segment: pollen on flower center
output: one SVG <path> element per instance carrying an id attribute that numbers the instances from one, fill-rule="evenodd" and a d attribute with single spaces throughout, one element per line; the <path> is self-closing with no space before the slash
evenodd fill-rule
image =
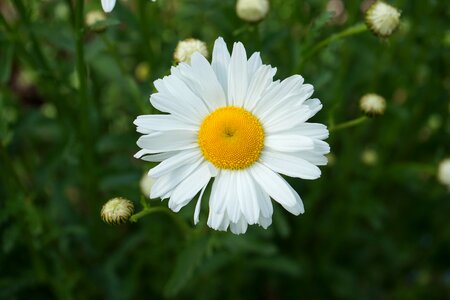
<path id="1" fill-rule="evenodd" d="M 259 120 L 252 114 L 243 108 L 230 106 L 217 109 L 206 117 L 203 121 L 200 128 L 198 136 L 198 142 L 204 157 L 218 168 L 223 169 L 244 169 L 250 166 L 258 160 L 264 144 L 264 130 Z"/>

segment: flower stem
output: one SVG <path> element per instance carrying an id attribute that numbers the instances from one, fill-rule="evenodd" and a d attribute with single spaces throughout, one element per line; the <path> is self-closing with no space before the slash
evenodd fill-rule
<path id="1" fill-rule="evenodd" d="M 368 118 L 367 116 L 363 116 L 358 118 L 330 127 L 329 130 L 331 132 L 337 131 L 343 129 L 350 128 L 348 127 L 353 127 L 362 123 L 366 121 Z"/>
<path id="2" fill-rule="evenodd" d="M 131 216 L 130 219 L 131 222 L 136 222 L 141 218 L 145 216 L 153 213 L 157 213 L 159 212 L 164 213 L 173 219 L 173 220 L 178 226 L 185 236 L 187 236 L 191 233 L 192 229 L 182 220 L 175 214 L 167 208 L 165 207 L 160 206 L 158 207 L 149 207 L 145 208 L 139 212 Z"/>
<path id="3" fill-rule="evenodd" d="M 79 83 L 79 91 L 78 91 L 80 111 L 79 112 L 80 139 L 83 144 L 82 152 L 80 155 L 85 181 L 85 190 L 91 192 L 94 190 L 95 183 L 93 179 L 94 172 L 93 167 L 93 152 L 91 135 L 92 127 L 90 123 L 90 116 L 87 81 L 87 71 L 84 53 L 84 37 L 85 33 L 84 24 L 84 0 L 76 0 L 75 17 L 75 28 L 76 50 L 76 67 Z"/>
<path id="4" fill-rule="evenodd" d="M 304 54 L 299 64 L 298 71 L 301 67 L 305 61 L 314 55 L 322 49 L 326 47 L 334 42 L 350 36 L 358 34 L 364 32 L 368 30 L 366 24 L 362 23 L 358 23 L 337 33 L 332 35 L 321 41 Z"/>

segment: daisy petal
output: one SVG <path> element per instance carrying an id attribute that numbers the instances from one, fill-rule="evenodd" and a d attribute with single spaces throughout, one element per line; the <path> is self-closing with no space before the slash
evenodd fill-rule
<path id="1" fill-rule="evenodd" d="M 216 76 L 216 74 L 209 63 L 204 56 L 198 53 L 194 53 L 191 59 L 191 63 L 192 73 L 193 79 L 198 83 L 199 87 L 199 91 L 202 96 L 204 100 L 210 107 L 213 110 L 226 105 L 226 100 L 224 91 Z"/>
<path id="2" fill-rule="evenodd" d="M 201 162 L 199 161 L 193 164 L 188 164 L 180 166 L 176 169 L 171 172 L 164 175 L 156 179 L 154 185 L 152 186 L 150 198 L 154 199 L 159 197 L 163 198 L 168 198 L 171 194 L 174 188 L 183 180 L 190 175 L 193 171 L 197 169 Z"/>
<path id="3" fill-rule="evenodd" d="M 279 203 L 287 210 L 292 213 L 297 215 L 302 212 L 302 206 L 300 206 L 301 200 L 297 193 L 290 186 L 282 177 L 265 166 L 259 163 L 255 163 L 250 169 L 250 171 L 253 177 L 260 186 L 262 188 L 269 194 L 272 199 Z"/>
<path id="4" fill-rule="evenodd" d="M 272 68 L 269 66 L 261 66 L 256 72 L 253 77 L 252 77 L 246 94 L 244 106 L 247 110 L 252 111 L 255 106 L 260 99 L 263 93 L 270 85 L 276 72 L 276 68 Z"/>
<path id="5" fill-rule="evenodd" d="M 253 180 L 249 174 L 245 170 L 240 172 L 236 172 L 237 178 L 237 192 L 239 203 L 239 205 L 247 223 L 251 225 L 257 223 L 259 218 L 259 214 L 260 208 L 257 200 L 257 196 L 255 188 L 255 184 Z"/>
<path id="6" fill-rule="evenodd" d="M 254 52 L 248 60 L 248 75 L 249 81 L 251 80 L 255 73 L 262 65 L 262 60 L 259 52 Z"/>
<path id="7" fill-rule="evenodd" d="M 238 222 L 234 223 L 230 223 L 230 228 L 231 232 L 237 235 L 243 234 L 247 231 L 248 225 L 249 224 L 245 221 L 244 217 L 241 217 Z"/>
<path id="8" fill-rule="evenodd" d="M 310 180 L 320 178 L 321 172 L 318 167 L 303 159 L 291 154 L 277 152 L 268 150 L 262 152 L 260 159 L 263 164 L 274 171 L 291 177 L 296 177 Z"/>
<path id="9" fill-rule="evenodd" d="M 144 128 L 148 130 L 158 130 L 162 131 L 177 130 L 189 130 L 194 131 L 198 130 L 198 126 L 194 126 L 193 124 L 189 124 L 177 119 L 170 115 L 141 115 L 136 118 L 134 122 L 135 125 Z"/>
<path id="10" fill-rule="evenodd" d="M 178 167 L 187 164 L 194 163 L 199 160 L 201 160 L 201 155 L 197 149 L 192 149 L 188 150 L 182 151 L 181 152 L 163 161 L 158 165 L 149 171 L 149 175 L 152 177 L 159 177 L 167 173 L 172 171 Z"/>
<path id="11" fill-rule="evenodd" d="M 105 12 L 108 13 L 112 11 L 115 5 L 116 1 L 117 0 L 101 0 L 102 7 Z"/>
<path id="12" fill-rule="evenodd" d="M 228 89 L 228 71 L 230 59 L 230 55 L 228 51 L 227 47 L 223 39 L 224 38 L 219 37 L 215 42 L 212 57 L 212 61 L 211 65 L 216 75 L 218 80 L 222 86 L 224 92 L 227 93 Z"/>
<path id="13" fill-rule="evenodd" d="M 191 131 L 187 131 L 175 130 L 177 131 L 157 132 L 142 136 L 138 139 L 137 144 L 139 147 L 144 148 L 150 153 L 158 153 L 167 151 L 171 151 L 188 149 L 197 147 L 197 137 L 195 133 Z"/>
<path id="14" fill-rule="evenodd" d="M 242 107 L 243 105 L 245 96 L 246 96 L 248 84 L 247 63 L 246 51 L 242 43 L 239 42 L 234 44 L 229 66 L 228 75 L 228 96 L 229 104 L 235 106 Z"/>
<path id="15" fill-rule="evenodd" d="M 206 163 L 203 163 L 202 165 L 176 187 L 170 198 L 169 203 L 169 208 L 173 210 L 174 212 L 178 212 L 181 208 L 191 201 L 194 196 L 202 189 L 207 185 L 211 177 Z"/>
<path id="16" fill-rule="evenodd" d="M 288 152 L 293 152 L 305 150 L 312 150 L 314 147 L 314 142 L 311 138 L 303 136 L 292 134 L 277 134 L 273 135 L 266 136 L 264 143 L 265 147 L 267 147 L 277 151 Z"/>

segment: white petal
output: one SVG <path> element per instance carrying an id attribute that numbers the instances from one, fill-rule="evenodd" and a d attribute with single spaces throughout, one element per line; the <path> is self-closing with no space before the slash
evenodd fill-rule
<path id="1" fill-rule="evenodd" d="M 167 151 L 171 151 L 188 149 L 198 147 L 197 141 L 197 137 L 195 133 L 191 131 L 168 131 L 163 133 L 161 132 L 152 133 L 147 135 L 142 136 L 138 139 L 137 144 L 139 147 L 147 149 L 148 153 L 158 153 Z"/>
<path id="2" fill-rule="evenodd" d="M 247 59 L 245 49 L 242 43 L 238 42 L 239 43 L 234 43 L 233 50 L 231 57 L 230 62 L 228 73 L 228 98 L 229 104 L 240 107 L 244 106 L 243 105 L 245 96 L 246 96 L 248 84 Z"/>
<path id="3" fill-rule="evenodd" d="M 271 202 L 269 194 L 264 191 L 258 184 L 255 184 L 255 189 L 257 193 L 257 197 L 260 209 L 260 218 L 262 217 L 267 218 L 271 218 L 273 213 L 273 209 L 272 202 Z"/>
<path id="4" fill-rule="evenodd" d="M 248 225 L 244 217 L 242 215 L 238 222 L 234 223 L 230 223 L 230 228 L 231 232 L 238 235 L 240 234 L 244 234 L 247 230 Z"/>
<path id="5" fill-rule="evenodd" d="M 282 205 L 285 209 L 292 213 L 296 215 L 303 212 L 303 208 L 301 200 L 299 196 L 281 176 L 263 165 L 259 163 L 255 163 L 250 169 L 252 175 L 260 186 L 262 188 L 276 201 Z"/>
<path id="6" fill-rule="evenodd" d="M 245 218 L 247 223 L 251 225 L 256 224 L 259 218 L 259 212 L 260 210 L 257 197 L 258 196 L 255 189 L 255 184 L 252 178 L 247 171 L 236 171 L 237 185 L 236 187 L 239 204 L 241 211 Z"/>
<path id="7" fill-rule="evenodd" d="M 272 223 L 272 219 L 271 217 L 267 218 L 266 217 L 260 216 L 258 223 L 259 225 L 265 229 L 267 229 Z"/>
<path id="8" fill-rule="evenodd" d="M 246 94 L 244 106 L 247 110 L 252 111 L 259 101 L 263 94 L 268 88 L 272 82 L 274 76 L 276 72 L 276 69 L 269 66 L 261 66 L 252 77 Z"/>
<path id="9" fill-rule="evenodd" d="M 318 123 L 302 123 L 297 125 L 293 128 L 288 130 L 290 131 L 289 132 L 309 137 L 313 139 L 317 139 L 322 140 L 328 138 L 329 134 L 329 133 L 326 126 L 322 124 Z"/>
<path id="10" fill-rule="evenodd" d="M 310 116 L 309 118 L 313 117 L 317 112 L 321 110 L 323 106 L 320 101 L 321 100 L 314 98 L 316 99 L 310 99 L 305 101 L 304 104 L 304 105 L 308 106 L 311 112 L 310 111 Z"/>
<path id="11" fill-rule="evenodd" d="M 215 213 L 220 214 L 224 213 L 226 211 L 227 203 L 227 196 L 229 192 L 231 179 L 231 172 L 227 170 L 221 170 L 219 174 L 215 179 L 212 187 L 210 200 L 209 205 L 210 203 L 210 210 L 213 210 Z"/>
<path id="12" fill-rule="evenodd" d="M 237 172 L 230 172 L 228 187 L 230 187 L 226 190 L 225 195 L 225 203 L 227 211 L 227 214 L 229 218 L 231 223 L 236 223 L 238 222 L 240 217 L 241 217 L 241 209 L 240 205 L 237 190 L 236 188 L 238 184 Z"/>
<path id="13" fill-rule="evenodd" d="M 134 122 L 135 125 L 149 130 L 167 131 L 172 130 L 186 130 L 195 131 L 199 129 L 198 126 L 184 122 L 170 115 L 141 115 L 136 118 Z"/>
<path id="14" fill-rule="evenodd" d="M 182 79 L 175 75 L 171 75 L 163 78 L 161 83 L 167 88 L 160 93 L 171 99 L 171 101 L 184 110 L 184 114 L 186 114 L 192 118 L 202 121 L 203 119 L 209 112 L 205 104 L 199 96 L 195 94 L 186 84 Z"/>
<path id="15" fill-rule="evenodd" d="M 314 146 L 314 142 L 311 138 L 303 136 L 292 134 L 274 134 L 266 136 L 264 143 L 265 147 L 267 147 L 277 151 L 289 152 L 293 152 L 307 150 L 312 150 Z"/>
<path id="16" fill-rule="evenodd" d="M 167 173 L 172 171 L 182 165 L 195 163 L 196 161 L 201 160 L 201 156 L 200 152 L 196 149 L 191 149 L 182 151 L 174 156 L 163 161 L 158 165 L 149 171 L 149 175 L 156 178 L 161 176 Z"/>
<path id="17" fill-rule="evenodd" d="M 262 60 L 259 52 L 254 52 L 248 60 L 248 74 L 249 82 L 255 73 L 262 65 Z"/>
<path id="18" fill-rule="evenodd" d="M 210 109 L 213 110 L 226 105 L 226 99 L 224 91 L 216 76 L 216 74 L 209 63 L 204 56 L 199 53 L 194 53 L 191 58 L 192 77 L 198 83 L 200 94 Z"/>
<path id="19" fill-rule="evenodd" d="M 117 0 L 101 0 L 102 7 L 105 12 L 108 13 L 112 11 L 115 5 L 116 1 Z"/>
<path id="20" fill-rule="evenodd" d="M 154 185 L 152 186 L 150 198 L 154 199 L 160 197 L 164 199 L 171 195 L 172 191 L 177 185 L 194 171 L 198 168 L 201 162 L 199 161 L 192 164 L 183 165 L 179 167 L 171 172 L 164 175 L 156 179 Z"/>
<path id="21" fill-rule="evenodd" d="M 300 151 L 292 154 L 297 155 L 306 160 L 315 165 L 322 166 L 326 165 L 328 161 L 327 157 L 319 153 L 314 152 L 314 150 L 310 150 L 312 151 Z"/>
<path id="22" fill-rule="evenodd" d="M 321 173 L 320 169 L 316 166 L 305 160 L 301 158 L 291 154 L 284 153 L 268 150 L 262 151 L 262 153 L 260 158 L 261 162 L 272 170 L 279 173 L 292 177 L 296 177 L 304 179 L 316 179 L 320 177 Z"/>
<path id="23" fill-rule="evenodd" d="M 223 39 L 224 38 L 219 37 L 215 42 L 213 51 L 212 56 L 212 61 L 211 65 L 216 75 L 218 80 L 222 86 L 224 92 L 227 93 L 228 89 L 228 71 L 230 59 L 230 55 L 228 51 L 227 47 Z"/>
<path id="24" fill-rule="evenodd" d="M 171 151 L 150 155 L 148 154 L 152 153 L 145 149 L 141 149 L 141 150 L 137 152 L 134 156 L 135 158 L 139 158 L 146 161 L 155 162 L 160 162 L 173 156 L 179 153 L 181 151 Z"/>
<path id="25" fill-rule="evenodd" d="M 169 208 L 176 212 L 177 212 L 184 206 L 191 201 L 194 196 L 205 186 L 207 185 L 211 177 L 206 163 L 203 164 L 178 185 L 173 192 L 170 198 L 169 204 Z"/>
<path id="26" fill-rule="evenodd" d="M 291 94 L 294 91 L 301 86 L 304 80 L 300 75 L 294 75 L 287 78 L 280 83 L 276 84 L 272 84 L 270 90 L 268 90 L 258 103 L 254 110 L 254 112 L 263 122 L 267 116 L 270 116 L 271 112 L 279 106 L 283 107 L 284 100 L 288 98 Z"/>
<path id="27" fill-rule="evenodd" d="M 274 114 L 277 117 L 268 116 L 264 122 L 263 120 L 264 128 L 268 134 L 287 130 L 300 124 L 306 121 L 310 116 L 310 112 L 309 108 L 305 106 L 295 107 L 291 105 L 283 108 L 279 108 Z"/>
<path id="28" fill-rule="evenodd" d="M 194 215 L 194 223 L 195 225 L 198 224 L 199 220 L 199 217 L 201 205 L 203 195 L 205 190 L 207 186 L 206 184 L 201 191 L 195 208 Z"/>

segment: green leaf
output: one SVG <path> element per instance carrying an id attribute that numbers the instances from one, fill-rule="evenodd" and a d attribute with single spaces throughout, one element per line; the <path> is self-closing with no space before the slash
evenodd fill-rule
<path id="1" fill-rule="evenodd" d="M 195 271 L 200 264 L 207 250 L 209 243 L 209 237 L 201 237 L 189 241 L 186 247 L 179 255 L 176 262 L 174 270 L 164 289 L 164 295 L 167 297 L 172 297 L 178 294 L 179 291 L 185 286 L 189 279 L 191 279 Z"/>
<path id="2" fill-rule="evenodd" d="M 3 49 L 2 54 L 2 58 L 0 61 L 0 81 L 1 83 L 5 83 L 9 81 L 11 74 L 13 58 L 14 48 L 13 44 L 7 44 Z"/>

